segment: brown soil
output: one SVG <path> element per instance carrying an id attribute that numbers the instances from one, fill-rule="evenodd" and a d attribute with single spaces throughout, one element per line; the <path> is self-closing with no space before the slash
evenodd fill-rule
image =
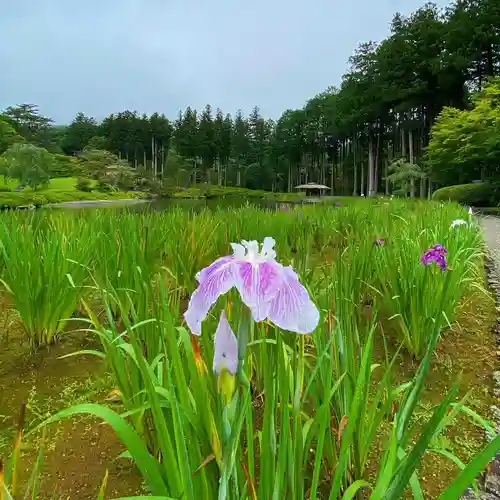
<path id="1" fill-rule="evenodd" d="M 63 355 L 79 350 L 96 348 L 89 336 L 79 332 L 65 334 L 57 344 L 32 356 L 24 340 L 24 334 L 17 318 L 10 309 L 6 324 L 9 334 L 8 344 L 2 346 L 2 329 L 0 331 L 0 457 L 7 458 L 10 453 L 15 433 L 15 424 L 21 403 L 28 402 L 26 430 L 32 428 L 53 412 L 77 403 L 103 401 L 112 388 L 101 360 L 89 355 L 58 359 Z M 109 474 L 106 498 L 135 495 L 141 492 L 141 477 L 127 459 L 116 459 L 124 449 L 110 428 L 89 417 L 77 417 L 50 426 L 38 499 L 95 499 L 107 469 Z M 446 393 L 461 372 L 462 373 L 461 394 L 472 391 L 467 404 L 481 415 L 487 415 L 493 400 L 490 391 L 491 376 L 496 364 L 496 347 L 492 329 L 495 319 L 494 301 L 475 291 L 462 304 L 458 320 L 451 330 L 445 333 L 439 344 L 426 385 L 425 394 L 418 411 L 423 420 L 432 413 L 433 407 Z M 426 453 L 419 474 L 426 499 L 435 499 L 457 473 L 458 469 L 451 461 L 438 454 Z M 463 460 L 467 462 L 475 451 L 484 446 L 484 432 L 464 417 L 459 417 L 445 433 L 446 446 Z M 21 484 L 26 484 L 41 443 L 41 434 L 28 434 L 23 441 Z M 395 367 L 395 383 L 409 380 L 418 364 L 402 352 Z"/>
<path id="2" fill-rule="evenodd" d="M 21 491 L 28 480 L 41 445 L 41 434 L 29 434 L 29 430 L 56 411 L 71 405 L 89 401 L 103 401 L 110 388 L 102 361 L 97 357 L 85 355 L 59 359 L 63 355 L 83 349 L 96 348 L 82 332 L 65 334 L 57 344 L 30 356 L 19 322 L 15 321 L 9 330 L 9 341 L 0 352 L 0 456 L 5 459 L 11 454 L 19 410 L 22 403 L 27 402 L 26 429 L 27 434 L 23 439 L 20 477 Z M 106 497 L 111 498 L 139 494 L 141 486 L 141 478 L 129 461 L 115 458 L 125 450 L 117 440 L 112 429 L 89 417 L 82 416 L 63 421 L 49 427 L 45 446 L 44 463 L 41 476 L 39 499 L 95 499 L 107 468 L 109 473 Z"/>
<path id="3" fill-rule="evenodd" d="M 489 422 L 490 408 L 494 401 L 492 393 L 492 374 L 498 364 L 496 353 L 496 340 L 494 335 L 495 315 L 494 298 L 474 289 L 462 302 L 457 320 L 450 330 L 445 331 L 437 346 L 424 389 L 422 398 L 417 409 L 415 418 L 425 422 L 430 418 L 436 406 L 445 396 L 455 382 L 460 378 L 459 399 L 470 392 L 465 404 Z M 473 455 L 485 445 L 485 431 L 473 423 L 469 417 L 459 414 L 434 445 L 438 447 L 443 447 L 454 454 L 465 463 L 469 462 Z M 434 500 L 457 475 L 460 469 L 449 459 L 438 453 L 427 452 L 423 458 L 418 475 L 425 499 Z M 402 349 L 393 370 L 393 385 L 408 381 L 414 374 L 419 364 Z M 415 441 L 418 437 L 418 422 L 416 422 Z M 375 457 L 371 470 L 377 470 Z M 405 498 L 414 498 L 409 490 Z M 390 327 L 386 327 L 384 332 L 390 331 Z M 383 443 L 379 443 L 382 452 Z"/>

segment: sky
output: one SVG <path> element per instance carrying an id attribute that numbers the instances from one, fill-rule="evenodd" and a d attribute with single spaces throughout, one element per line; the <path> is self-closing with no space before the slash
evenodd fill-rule
<path id="1" fill-rule="evenodd" d="M 14 104 L 33 103 L 58 124 L 69 123 L 78 111 L 100 119 L 113 112 L 128 110 L 148 113 L 159 112 L 174 120 L 185 106 L 201 109 L 208 103 L 232 114 L 239 108 L 247 115 L 256 104 L 265 117 L 277 119 L 285 109 L 302 107 L 308 99 L 332 85 L 338 85 L 348 66 L 348 59 L 360 42 L 372 40 L 379 41 L 388 36 L 390 20 L 395 12 L 409 14 L 423 4 L 422 0 L 86 0 L 0 0 L 0 110 Z M 437 6 L 447 6 L 448 0 L 436 0 Z"/>

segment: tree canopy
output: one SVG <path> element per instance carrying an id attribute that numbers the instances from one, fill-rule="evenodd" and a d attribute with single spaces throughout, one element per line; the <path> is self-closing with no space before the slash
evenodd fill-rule
<path id="1" fill-rule="evenodd" d="M 396 13 L 391 21 L 389 37 L 378 42 L 367 41 L 358 45 L 349 61 L 348 70 L 337 87 L 331 87 L 311 98 L 299 109 L 286 109 L 278 120 L 267 120 L 256 106 L 246 118 L 239 110 L 233 115 L 207 104 L 201 111 L 187 107 L 172 120 L 159 113 L 147 115 L 128 110 L 109 115 L 101 122 L 79 112 L 68 127 L 54 127 L 50 119 L 41 115 L 35 105 L 25 104 L 8 108 L 0 121 L 0 148 L 11 142 L 13 132 L 35 146 L 78 156 L 86 149 L 108 151 L 147 177 L 179 186 L 203 182 L 291 192 L 296 185 L 312 181 L 331 186 L 336 194 L 362 194 L 388 193 L 401 188 L 402 179 L 411 178 L 409 194 L 425 194 L 431 185 L 439 186 L 497 175 L 499 149 L 496 98 L 499 81 L 489 82 L 500 75 L 500 3 L 495 0 L 457 0 L 443 11 L 430 2 L 407 16 Z"/>

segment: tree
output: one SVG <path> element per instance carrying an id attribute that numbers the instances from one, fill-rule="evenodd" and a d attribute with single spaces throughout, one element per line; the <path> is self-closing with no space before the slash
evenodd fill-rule
<path id="1" fill-rule="evenodd" d="M 79 112 L 71 123 L 66 129 L 61 146 L 63 151 L 67 154 L 71 155 L 83 151 L 91 139 L 97 135 L 98 127 L 96 120 L 94 118 L 85 116 L 83 113 Z"/>
<path id="2" fill-rule="evenodd" d="M 0 114 L 0 155 L 8 149 L 15 144 L 24 142 L 23 137 L 19 135 L 11 124 L 5 119 L 4 120 Z"/>
<path id="3" fill-rule="evenodd" d="M 96 180 L 101 184 L 105 184 L 114 188 L 124 189 L 128 189 L 134 185 L 137 177 L 137 172 L 132 169 L 127 161 L 120 159 L 115 155 L 108 151 L 86 149 L 80 156 L 82 162 L 81 167 L 80 176 L 84 178 L 90 178 Z"/>
<path id="4" fill-rule="evenodd" d="M 414 188 L 416 180 L 421 180 L 426 178 L 426 173 L 420 166 L 415 163 L 411 163 L 405 158 L 399 158 L 388 167 L 390 174 L 387 179 L 397 187 L 393 194 L 407 196 L 409 195 L 413 197 L 415 194 Z"/>
<path id="5" fill-rule="evenodd" d="M 207 105 L 201 114 L 200 117 L 197 130 L 197 156 L 201 158 L 203 168 L 205 177 L 209 183 L 210 181 L 210 171 L 213 167 L 217 154 L 217 145 L 215 141 L 216 138 L 211 106 Z"/>
<path id="6" fill-rule="evenodd" d="M 389 194 L 398 175 L 419 170 L 428 160 L 427 177 L 413 175 L 410 180 L 409 194 L 425 196 L 428 180 L 443 184 L 497 175 L 496 114 L 491 104 L 482 109 L 470 95 L 485 88 L 489 78 L 500 75 L 500 3 L 496 0 L 456 0 L 447 10 L 441 10 L 429 2 L 409 15 L 395 14 L 390 25 L 390 35 L 383 40 L 362 42 L 349 59 L 349 67 L 338 88 L 332 86 L 311 98 L 300 109 L 286 110 L 276 122 L 265 119 L 256 106 L 246 119 L 239 110 L 233 117 L 207 105 L 200 114 L 190 107 L 181 111 L 173 124 L 159 112 L 147 115 L 128 110 L 109 115 L 99 124 L 79 113 L 67 128 L 51 126 L 50 119 L 41 116 L 34 104 L 9 108 L 4 119 L 23 140 L 42 146 L 41 140 L 51 142 L 50 151 L 54 151 L 62 136 L 69 141 L 64 145 L 66 154 L 90 145 L 90 149 L 107 150 L 126 162 L 149 180 L 185 186 L 202 181 L 272 190 L 293 191 L 295 184 L 313 181 L 331 186 L 335 194 Z M 481 121 L 486 115 L 490 121 L 486 126 Z M 456 150 L 439 141 L 446 139 Z"/>
<path id="7" fill-rule="evenodd" d="M 500 78 L 496 78 L 486 85 L 485 89 L 473 96 L 474 109 L 468 110 L 460 110 L 453 108 L 444 108 L 433 127 L 427 155 L 429 167 L 433 180 L 443 185 L 454 183 L 465 183 L 479 178 L 484 179 L 497 177 L 500 173 Z"/>
<path id="8" fill-rule="evenodd" d="M 242 170 L 247 163 L 248 159 L 250 144 L 248 132 L 249 127 L 248 122 L 244 119 L 240 110 L 238 110 L 236 114 L 234 122 L 232 148 L 232 157 L 234 160 L 234 169 L 236 172 L 236 186 L 241 186 L 241 176 Z"/>
<path id="9" fill-rule="evenodd" d="M 106 138 L 106 137 L 95 135 L 90 138 L 87 143 L 84 149 L 93 150 L 107 150 L 108 142 Z"/>
<path id="10" fill-rule="evenodd" d="M 17 106 L 10 106 L 4 111 L 4 115 L 14 128 L 18 134 L 22 136 L 26 141 L 38 146 L 57 150 L 59 145 L 55 143 L 52 127 L 53 121 L 49 118 L 42 115 L 35 104 L 22 104 Z"/>
<path id="11" fill-rule="evenodd" d="M 3 154 L 7 165 L 6 173 L 7 177 L 17 179 L 23 185 L 36 189 L 48 183 L 50 179 L 50 175 L 54 160 L 53 156 L 45 149 L 29 144 L 20 143 L 12 146 Z"/>

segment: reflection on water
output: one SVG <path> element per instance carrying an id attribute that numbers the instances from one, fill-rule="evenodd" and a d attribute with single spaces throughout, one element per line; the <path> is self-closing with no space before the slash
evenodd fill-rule
<path id="1" fill-rule="evenodd" d="M 113 203 L 99 204 L 83 203 L 74 203 L 70 205 L 49 207 L 53 210 L 76 211 L 86 211 L 90 209 L 127 211 L 129 212 L 134 211 L 138 212 L 149 211 L 163 211 L 175 208 L 179 208 L 191 211 L 199 211 L 206 208 L 211 209 L 221 209 L 236 208 L 248 205 L 258 206 L 263 208 L 287 210 L 291 209 L 291 204 L 281 203 L 270 200 L 238 198 L 198 199 L 172 199 L 171 198 L 135 203 L 122 203 L 118 201 Z"/>

